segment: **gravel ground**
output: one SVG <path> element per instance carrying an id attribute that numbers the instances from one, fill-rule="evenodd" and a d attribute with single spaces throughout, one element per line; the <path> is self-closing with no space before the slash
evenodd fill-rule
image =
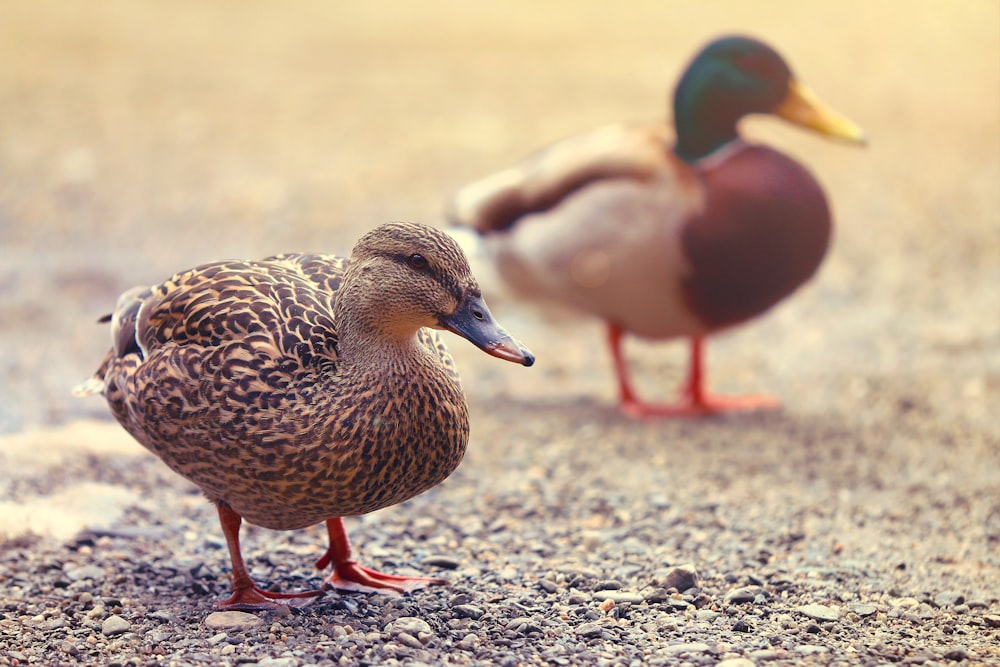
<path id="1" fill-rule="evenodd" d="M 467 5 L 460 2 L 312 4 L 290 9 L 267 3 L 0 2 L 0 346 L 0 665 L 422 665 L 1000 665 L 1000 279 L 1000 6 L 993 2 L 844 2 L 828 7 L 778 0 L 763 10 L 725 2 L 608 4 L 596 2 Z M 361 232 L 389 218 L 438 222 L 446 193 L 549 140 L 605 121 L 661 115 L 668 86 L 693 49 L 710 36 L 736 29 L 772 40 L 823 98 L 862 124 L 874 139 L 866 151 L 834 145 L 767 121 L 750 121 L 747 131 L 804 159 L 826 184 L 840 222 L 834 249 L 817 279 L 774 313 L 710 345 L 710 378 L 719 391 L 772 391 L 786 401 L 782 411 L 695 421 L 632 421 L 616 415 L 600 325 L 497 301 L 493 312 L 539 356 L 532 370 L 502 364 L 454 340 L 474 419 L 472 442 L 464 466 L 441 486 L 405 504 L 347 522 L 363 563 L 392 571 L 434 573 L 453 582 L 404 597 L 328 594 L 303 611 L 215 614 L 211 605 L 228 591 L 228 560 L 213 508 L 110 421 L 101 400 L 73 400 L 68 389 L 92 371 L 107 344 L 107 330 L 92 324 L 122 290 L 205 260 L 299 250 L 346 252 Z M 316 586 L 322 576 L 311 568 L 326 543 L 321 528 L 282 533 L 250 528 L 243 552 L 257 580 L 287 591 Z M 666 397 L 683 374 L 683 345 L 628 343 L 645 395 Z"/>

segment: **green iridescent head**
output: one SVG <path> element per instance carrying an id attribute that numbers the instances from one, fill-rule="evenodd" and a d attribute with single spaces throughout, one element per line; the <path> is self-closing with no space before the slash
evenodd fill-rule
<path id="1" fill-rule="evenodd" d="M 674 119 L 677 135 L 676 153 L 689 163 L 706 156 L 738 137 L 737 123 L 744 116 L 756 113 L 776 115 L 793 123 L 827 135 L 859 143 L 864 143 L 864 135 L 858 126 L 825 106 L 796 79 L 786 61 L 771 47 L 758 40 L 743 36 L 728 36 L 713 41 L 703 48 L 687 67 L 674 92 Z"/>

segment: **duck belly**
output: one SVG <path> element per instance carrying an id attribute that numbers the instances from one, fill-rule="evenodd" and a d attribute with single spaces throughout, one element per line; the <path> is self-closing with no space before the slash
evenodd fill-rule
<path id="1" fill-rule="evenodd" d="M 694 198 L 657 186 L 657 182 L 638 182 L 629 178 L 593 184 L 571 195 L 553 209 L 525 216 L 507 230 L 485 236 L 484 241 L 503 280 L 522 298 L 562 304 L 613 323 L 637 336 L 658 339 L 704 334 L 707 328 L 689 309 L 682 294 L 682 281 L 688 270 L 683 258 L 680 237 L 680 226 L 697 204 Z"/>
<path id="2" fill-rule="evenodd" d="M 351 408 L 345 405 L 336 424 L 319 424 L 312 429 L 311 438 L 302 438 L 282 449 L 279 464 L 257 448 L 244 453 L 243 467 L 247 474 L 228 478 L 222 497 L 249 521 L 264 527 L 287 530 L 308 526 L 333 517 L 361 515 L 403 502 L 436 486 L 453 473 L 463 458 L 468 441 L 468 430 L 461 405 L 436 403 L 435 416 L 426 411 L 416 418 L 397 396 L 378 397 L 385 407 L 374 411 L 360 410 L 357 419 L 347 418 Z M 360 425 L 363 435 L 355 428 Z"/>
<path id="3" fill-rule="evenodd" d="M 158 456 L 167 466 L 199 487 L 210 500 L 227 504 L 250 523 L 275 530 L 299 529 L 335 517 L 360 515 L 402 502 L 437 485 L 458 468 L 468 443 L 468 415 L 457 378 L 444 370 L 442 382 L 420 382 L 406 369 L 388 373 L 391 378 L 353 379 L 347 384 L 295 381 L 297 393 L 244 393 L 239 378 L 221 374 L 216 384 L 194 374 L 172 378 L 173 382 L 153 381 L 166 375 L 156 370 L 171 361 L 156 356 L 136 368 L 135 363 L 113 365 L 109 378 L 111 406 L 120 423 L 145 447 Z"/>

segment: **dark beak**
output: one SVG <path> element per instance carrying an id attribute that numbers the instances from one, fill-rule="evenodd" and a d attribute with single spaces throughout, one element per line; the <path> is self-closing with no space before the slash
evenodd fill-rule
<path id="1" fill-rule="evenodd" d="M 453 313 L 440 319 L 441 327 L 466 339 L 491 356 L 529 366 L 533 365 L 535 357 L 526 347 L 514 338 L 502 327 L 494 319 L 481 296 L 467 296 Z"/>

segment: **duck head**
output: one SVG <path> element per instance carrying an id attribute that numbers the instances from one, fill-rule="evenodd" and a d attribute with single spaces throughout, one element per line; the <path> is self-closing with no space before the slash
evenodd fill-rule
<path id="1" fill-rule="evenodd" d="M 370 334 L 409 341 L 421 327 L 452 331 L 492 356 L 528 366 L 534 364 L 534 355 L 495 321 L 486 304 L 463 251 L 450 236 L 430 226 L 414 223 L 394 222 L 381 225 L 364 235 L 355 246 L 337 299 L 336 310 L 342 345 L 347 332 L 340 323 L 346 320 Z"/>
<path id="2" fill-rule="evenodd" d="M 727 36 L 711 42 L 698 53 L 684 72 L 674 92 L 674 119 L 677 135 L 676 154 L 689 163 L 704 157 L 738 137 L 737 122 L 744 116 L 751 114 L 771 114 L 797 125 L 825 135 L 860 144 L 865 142 L 864 133 L 856 124 L 825 105 L 795 77 L 786 61 L 771 47 L 755 39 L 742 36 Z"/>

